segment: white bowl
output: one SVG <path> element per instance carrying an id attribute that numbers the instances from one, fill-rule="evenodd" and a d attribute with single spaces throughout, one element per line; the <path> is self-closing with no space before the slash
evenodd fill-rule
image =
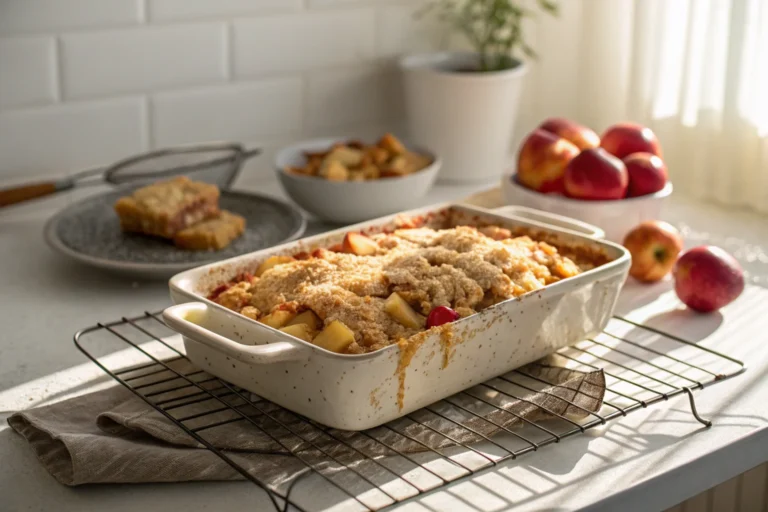
<path id="1" fill-rule="evenodd" d="M 505 204 L 525 206 L 577 219 L 596 226 L 604 230 L 608 240 L 621 243 L 628 232 L 641 222 L 645 220 L 660 219 L 664 203 L 673 191 L 672 183 L 668 183 L 662 190 L 654 194 L 618 200 L 591 201 L 574 199 L 554 194 L 543 194 L 522 186 L 516 180 L 514 175 L 506 175 L 502 180 L 501 187 Z"/>
<path id="2" fill-rule="evenodd" d="M 349 224 L 363 221 L 412 208 L 418 205 L 418 200 L 426 194 L 431 187 L 438 173 L 441 163 L 440 159 L 431 152 L 420 148 L 408 147 L 413 151 L 426 155 L 433 159 L 433 163 L 420 171 L 402 177 L 371 180 L 360 182 L 343 182 L 331 181 L 318 177 L 298 175 L 284 171 L 287 166 L 301 167 L 307 163 L 303 151 L 324 151 L 336 142 L 350 140 L 350 137 L 336 137 L 306 141 L 285 148 L 278 152 L 275 161 L 277 175 L 290 198 L 307 211 L 326 221 Z"/>

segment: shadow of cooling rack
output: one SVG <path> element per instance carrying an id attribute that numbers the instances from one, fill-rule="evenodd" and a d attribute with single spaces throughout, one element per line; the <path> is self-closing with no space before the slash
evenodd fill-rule
<path id="1" fill-rule="evenodd" d="M 677 395 L 688 394 L 692 414 L 707 427 L 711 424 L 696 413 L 693 391 L 743 372 L 745 364 L 724 354 L 624 318 L 614 317 L 602 334 L 557 352 L 558 364 L 584 372 L 602 369 L 607 386 L 600 410 L 592 413 L 555 391 L 564 386 L 523 369 L 514 370 L 382 426 L 364 432 L 346 432 L 326 427 L 300 416 L 194 367 L 184 354 L 180 337 L 167 327 L 156 312 L 90 327 L 75 334 L 75 345 L 100 368 L 248 480 L 260 487 L 276 510 L 310 511 L 342 506 L 342 510 L 379 510 L 562 440 Z M 292 479 L 278 480 L 238 452 L 217 447 L 217 433 L 235 424 L 251 429 L 254 436 L 272 441 L 280 455 L 256 455 L 281 458 L 278 466 L 299 468 Z M 512 401 L 524 404 L 548 419 L 536 419 L 536 415 L 521 416 L 503 405 Z M 550 407 L 531 398 L 546 395 Z M 564 402 L 558 413 L 550 404 Z M 501 419 L 508 415 L 515 425 Z M 296 489 L 309 486 L 310 492 Z"/>

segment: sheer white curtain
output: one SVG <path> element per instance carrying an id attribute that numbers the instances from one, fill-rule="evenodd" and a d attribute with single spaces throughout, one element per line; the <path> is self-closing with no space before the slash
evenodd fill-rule
<path id="1" fill-rule="evenodd" d="M 665 158 L 677 191 L 725 204 L 750 207 L 768 214 L 768 0 L 560 0 L 563 12 L 557 20 L 540 16 L 533 29 L 540 58 L 535 64 L 529 85 L 521 129 L 528 128 L 547 115 L 570 115 L 600 131 L 619 120 L 633 120 L 652 127 L 662 141 Z"/>

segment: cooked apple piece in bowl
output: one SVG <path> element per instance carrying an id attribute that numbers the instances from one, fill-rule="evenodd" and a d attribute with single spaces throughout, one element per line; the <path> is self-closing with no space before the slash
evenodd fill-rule
<path id="1" fill-rule="evenodd" d="M 381 147 L 377 146 L 369 146 L 366 150 L 367 155 L 375 166 L 380 165 L 386 162 L 389 157 L 389 152 L 385 149 Z"/>
<path id="2" fill-rule="evenodd" d="M 395 155 L 399 155 L 405 153 L 406 149 L 400 140 L 397 139 L 393 134 L 387 133 L 382 137 L 378 143 L 378 146 L 382 148 Z"/>
<path id="3" fill-rule="evenodd" d="M 350 172 L 344 164 L 336 160 L 332 160 L 326 159 L 321 166 L 319 171 L 319 175 L 331 181 L 344 181 L 348 180 L 350 176 Z"/>
<path id="4" fill-rule="evenodd" d="M 325 158 L 326 161 L 336 161 L 346 167 L 353 167 L 359 165 L 363 159 L 364 153 L 360 149 L 356 149 L 343 145 L 336 145 Z"/>
<path id="5" fill-rule="evenodd" d="M 393 135 L 387 133 L 375 144 L 367 145 L 359 141 L 337 142 L 326 151 L 303 151 L 306 162 L 303 166 L 289 165 L 283 167 L 286 172 L 299 175 L 320 177 L 332 181 L 352 181 L 357 182 L 389 177 L 400 177 L 415 173 L 430 166 L 434 162 L 431 157 L 407 149 L 403 143 Z"/>
<path id="6" fill-rule="evenodd" d="M 347 347 L 355 341 L 354 334 L 352 330 L 340 321 L 335 320 L 330 323 L 314 338 L 313 343 L 332 352 L 342 353 Z"/>

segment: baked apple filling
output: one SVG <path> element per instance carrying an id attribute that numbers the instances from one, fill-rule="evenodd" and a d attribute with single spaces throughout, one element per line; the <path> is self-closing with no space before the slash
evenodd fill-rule
<path id="1" fill-rule="evenodd" d="M 272 256 L 263 261 L 252 274 L 241 275 L 232 282 L 215 289 L 208 297 L 219 304 L 295 337 L 338 353 L 357 354 L 378 350 L 430 328 L 468 316 L 499 302 L 519 296 L 580 273 L 579 266 L 548 243 L 534 240 L 527 236 L 513 236 L 509 230 L 495 226 L 475 227 L 461 226 L 449 229 L 413 228 L 368 236 L 358 233 L 348 233 L 342 243 L 330 249 L 317 249 L 310 254 L 300 253 L 293 256 Z"/>

